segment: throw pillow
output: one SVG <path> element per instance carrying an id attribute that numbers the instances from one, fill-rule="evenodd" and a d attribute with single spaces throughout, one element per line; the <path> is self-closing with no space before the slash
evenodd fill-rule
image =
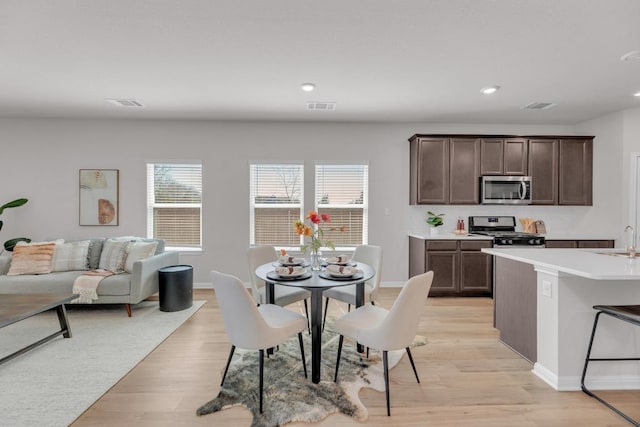
<path id="1" fill-rule="evenodd" d="M 86 241 L 70 242 L 68 243 L 56 244 L 52 260 L 52 265 L 51 269 L 53 272 L 60 271 L 88 270 L 89 252 L 91 241 L 85 240 Z"/>
<path id="2" fill-rule="evenodd" d="M 158 242 L 144 242 L 138 241 L 136 242 L 131 242 L 127 249 L 127 254 L 124 267 L 124 270 L 130 273 L 132 272 L 134 262 L 140 260 L 148 258 L 154 255 L 158 244 Z"/>
<path id="3" fill-rule="evenodd" d="M 52 242 L 44 242 L 32 244 L 25 244 L 21 242 L 14 247 L 10 268 L 7 275 L 40 274 L 46 274 L 51 272 L 51 262 L 56 244 Z"/>
<path id="4" fill-rule="evenodd" d="M 126 240 L 109 239 L 105 241 L 100 258 L 99 268 L 102 269 L 118 273 L 123 271 L 126 254 L 126 249 L 130 242 Z"/>

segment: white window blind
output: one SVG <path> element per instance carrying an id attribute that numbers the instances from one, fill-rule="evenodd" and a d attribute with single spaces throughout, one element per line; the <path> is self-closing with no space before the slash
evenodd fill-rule
<path id="1" fill-rule="evenodd" d="M 301 218 L 303 202 L 303 164 L 250 164 L 250 193 L 251 221 L 250 244 L 267 244 L 277 246 L 296 246 L 300 244 L 300 238 L 295 231 L 293 225 L 295 221 Z"/>
<path id="2" fill-rule="evenodd" d="M 147 163 L 147 233 L 148 237 L 164 239 L 168 247 L 176 248 L 195 249 L 201 248 L 202 172 L 202 165 L 198 163 Z"/>
<path id="3" fill-rule="evenodd" d="M 368 165 L 317 164 L 315 171 L 315 199 L 316 209 L 319 213 L 329 214 L 331 218 L 331 224 L 338 229 L 325 232 L 325 239 L 333 241 L 336 247 L 354 247 L 368 242 Z M 347 227 L 345 233 L 339 230 L 341 226 Z"/>

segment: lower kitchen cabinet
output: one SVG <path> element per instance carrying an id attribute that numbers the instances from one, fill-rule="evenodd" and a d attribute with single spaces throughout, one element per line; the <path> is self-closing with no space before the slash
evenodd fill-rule
<path id="1" fill-rule="evenodd" d="M 546 239 L 545 242 L 545 248 L 614 248 L 615 240 L 560 240 Z"/>
<path id="2" fill-rule="evenodd" d="M 492 248 L 492 241 L 441 240 L 427 240 L 410 237 L 409 260 L 409 273 L 410 277 L 432 270 L 435 273 L 429 296 L 492 296 L 492 257 L 481 252 L 482 248 Z"/>

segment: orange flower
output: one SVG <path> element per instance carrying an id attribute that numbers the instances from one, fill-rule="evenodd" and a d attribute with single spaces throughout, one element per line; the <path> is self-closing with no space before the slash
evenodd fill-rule
<path id="1" fill-rule="evenodd" d="M 345 231 L 346 233 L 347 229 L 346 225 L 342 225 L 340 228 L 340 231 L 344 233 Z"/>
<path id="2" fill-rule="evenodd" d="M 286 249 L 280 249 L 280 252 L 281 256 L 285 256 L 287 253 Z"/>
<path id="3" fill-rule="evenodd" d="M 305 226 L 303 230 L 304 237 L 305 236 L 312 236 L 313 234 L 313 229 L 311 227 L 307 226 Z"/>

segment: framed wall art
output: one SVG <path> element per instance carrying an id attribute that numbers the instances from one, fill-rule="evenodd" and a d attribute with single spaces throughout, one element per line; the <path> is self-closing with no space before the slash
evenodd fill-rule
<path id="1" fill-rule="evenodd" d="M 119 225 L 119 170 L 113 169 L 79 169 L 79 225 Z"/>

